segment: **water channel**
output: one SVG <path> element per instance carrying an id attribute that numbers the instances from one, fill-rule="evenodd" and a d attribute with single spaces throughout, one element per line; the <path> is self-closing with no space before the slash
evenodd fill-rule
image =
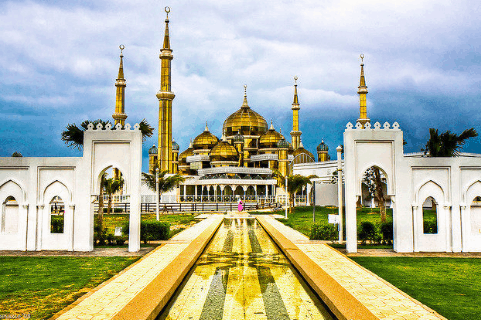
<path id="1" fill-rule="evenodd" d="M 237 219 L 225 219 L 209 244 L 171 300 L 157 319 L 190 319 L 194 320 L 239 319 L 267 319 L 271 320 L 296 319 L 335 319 L 316 295 L 309 287 L 255 219 L 249 218 L 239 218 Z"/>

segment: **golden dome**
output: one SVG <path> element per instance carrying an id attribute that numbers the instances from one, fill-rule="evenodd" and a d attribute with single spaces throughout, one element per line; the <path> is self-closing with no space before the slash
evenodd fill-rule
<path id="1" fill-rule="evenodd" d="M 181 153 L 180 152 L 179 158 L 179 162 L 186 163 L 186 157 L 195 155 L 193 153 L 193 148 L 192 139 L 190 143 L 190 144 L 188 149 L 187 149 Z"/>
<path id="2" fill-rule="evenodd" d="M 295 159 L 294 162 L 294 164 L 303 163 L 314 162 L 314 158 L 313 154 L 303 147 L 302 142 L 301 140 L 300 146 L 295 150 L 294 149 L 293 155 Z M 296 157 L 299 155 L 300 155 L 303 154 L 306 156 L 302 156 Z"/>
<path id="3" fill-rule="evenodd" d="M 211 151 L 210 154 L 211 161 L 237 161 L 238 159 L 238 153 L 235 147 L 234 147 L 224 140 L 220 140 L 214 147 Z"/>
<path id="4" fill-rule="evenodd" d="M 219 140 L 216 136 L 211 133 L 210 132 L 206 124 L 205 130 L 199 135 L 195 138 L 193 143 L 193 147 L 195 150 L 202 149 L 209 149 L 209 150 L 217 144 Z"/>
<path id="5" fill-rule="evenodd" d="M 240 131 L 240 134 L 245 135 L 260 135 L 264 134 L 267 130 L 267 123 L 265 119 L 260 115 L 249 107 L 247 103 L 247 98 L 245 93 L 244 97 L 244 101 L 240 109 L 232 114 L 224 121 L 223 130 L 226 136 L 232 136 L 236 134 Z"/>
<path id="6" fill-rule="evenodd" d="M 277 132 L 277 130 L 276 132 L 271 122 L 271 126 L 269 129 L 265 134 L 260 137 L 259 142 L 259 148 L 276 148 L 277 146 L 277 142 L 283 139 L 284 139 L 283 135 Z"/>

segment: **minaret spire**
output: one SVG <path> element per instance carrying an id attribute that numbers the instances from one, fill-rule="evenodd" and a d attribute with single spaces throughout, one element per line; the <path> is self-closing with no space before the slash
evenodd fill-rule
<path id="1" fill-rule="evenodd" d="M 247 100 L 247 95 L 246 91 L 247 89 L 247 85 L 244 85 L 244 98 L 243 103 L 241 107 L 242 108 L 249 108 Z"/>
<path id="2" fill-rule="evenodd" d="M 299 114 L 300 106 L 298 97 L 297 86 L 297 82 L 298 78 L 296 75 L 294 78 L 295 85 L 294 83 L 294 99 L 292 104 L 293 116 L 293 129 L 291 132 L 292 145 L 294 150 L 295 150 L 301 146 L 300 139 L 300 137 L 302 133 L 299 129 Z"/>
<path id="3" fill-rule="evenodd" d="M 364 54 L 361 54 L 360 57 L 361 58 L 361 62 L 360 67 L 361 65 L 360 84 L 357 93 L 359 94 L 360 98 L 360 116 L 357 122 L 360 122 L 363 127 L 368 122 L 370 122 L 370 120 L 367 116 L 366 96 L 368 92 L 365 80 L 364 71 L 364 65 L 363 61 L 364 57 Z"/>
<path id="4" fill-rule="evenodd" d="M 125 93 L 126 81 L 124 77 L 123 64 L 123 51 L 125 48 L 124 44 L 119 46 L 121 52 L 120 55 L 120 63 L 119 67 L 118 76 L 115 83 L 116 89 L 116 100 L 115 111 L 112 116 L 116 124 L 120 123 L 121 125 L 125 125 L 125 119 L 128 117 L 125 113 Z"/>
<path id="5" fill-rule="evenodd" d="M 159 101 L 159 118 L 158 141 L 158 152 L 159 166 L 161 171 L 167 171 L 172 174 L 175 171 L 173 167 L 174 165 L 172 147 L 172 102 L 175 96 L 171 89 L 171 62 L 173 58 L 172 51 L 170 47 L 169 26 L 168 28 L 169 20 L 168 16 L 170 12 L 170 7 L 165 7 L 165 11 L 167 15 L 165 21 L 165 32 L 164 36 L 163 47 L 160 51 L 159 57 L 161 61 L 161 78 L 160 89 L 156 95 Z"/>

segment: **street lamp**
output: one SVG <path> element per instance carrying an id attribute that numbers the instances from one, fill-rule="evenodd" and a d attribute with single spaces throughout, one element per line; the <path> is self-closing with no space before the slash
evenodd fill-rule
<path id="1" fill-rule="evenodd" d="M 156 194 L 156 220 L 159 221 L 159 187 L 158 174 L 159 170 L 157 167 L 155 170 L 155 176 Z"/>

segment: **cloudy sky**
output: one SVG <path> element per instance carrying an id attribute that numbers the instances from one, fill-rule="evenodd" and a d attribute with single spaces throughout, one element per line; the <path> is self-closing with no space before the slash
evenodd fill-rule
<path id="1" fill-rule="evenodd" d="M 342 143 L 342 133 L 348 121 L 354 122 L 359 116 L 358 96 L 360 53 L 365 54 L 365 70 L 368 89 L 368 116 L 374 121 L 399 122 L 406 141 L 405 152 L 419 152 L 428 138 L 430 127 L 457 132 L 472 127 L 479 131 L 481 95 L 481 1 L 469 1 L 301 0 L 230 1 L 212 0 L 194 1 L 114 0 L 26 1 L 0 1 L 0 156 L 9 156 L 16 150 L 27 156 L 80 156 L 81 152 L 67 147 L 59 136 L 68 123 L 80 124 L 85 119 L 111 119 L 115 103 L 115 80 L 118 69 L 120 44 L 124 44 L 124 70 L 127 81 L 126 96 L 127 122 L 134 123 L 146 118 L 157 130 L 158 102 L 155 93 L 159 89 L 160 69 L 159 50 L 162 44 L 166 6 L 171 6 L 170 30 L 173 53 L 173 90 L 176 95 L 173 105 L 173 135 L 183 151 L 187 147 L 190 139 L 201 133 L 207 120 L 210 130 L 220 137 L 223 120 L 242 105 L 243 85 L 247 84 L 249 105 L 284 133 L 292 131 L 292 113 L 293 75 L 299 76 L 300 124 L 304 146 L 314 153 L 322 138 L 330 147 L 331 157 L 335 158 L 335 147 Z M 157 141 L 156 134 L 143 145 L 144 171 L 148 168 L 148 148 Z M 481 152 L 480 138 L 474 138 L 464 147 L 465 152 Z"/>

